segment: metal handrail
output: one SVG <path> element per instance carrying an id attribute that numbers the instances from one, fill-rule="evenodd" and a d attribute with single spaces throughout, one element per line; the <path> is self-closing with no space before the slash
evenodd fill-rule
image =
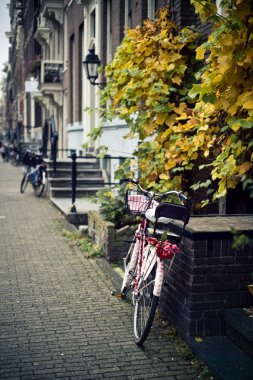
<path id="1" fill-rule="evenodd" d="M 76 160 L 79 158 L 88 158 L 99 159 L 95 156 L 91 156 L 87 155 L 83 156 L 84 155 L 77 156 L 76 154 L 76 150 L 71 150 L 71 156 L 67 157 L 72 159 L 71 184 L 71 193 L 72 191 L 71 197 L 72 201 L 71 212 L 76 212 L 76 204 L 75 206 L 76 199 L 76 195 L 77 175 L 77 165 Z M 125 159 L 128 157 L 120 156 L 112 156 L 106 155 L 105 158 L 110 159 Z M 115 185 L 119 183 L 117 182 L 112 182 L 109 181 L 102 184 L 106 185 Z"/>

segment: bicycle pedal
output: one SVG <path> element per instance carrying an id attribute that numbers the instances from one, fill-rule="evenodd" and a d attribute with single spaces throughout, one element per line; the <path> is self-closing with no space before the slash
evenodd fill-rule
<path id="1" fill-rule="evenodd" d="M 126 297 L 127 296 L 123 293 L 115 291 L 111 291 L 111 295 L 119 299 L 125 299 Z"/>

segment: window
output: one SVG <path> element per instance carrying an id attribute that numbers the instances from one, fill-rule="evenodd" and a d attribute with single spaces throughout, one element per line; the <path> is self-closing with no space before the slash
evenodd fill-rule
<path id="1" fill-rule="evenodd" d="M 73 123 L 74 121 L 74 93 L 75 89 L 74 82 L 75 78 L 74 61 L 74 35 L 72 35 L 70 39 L 70 48 L 69 55 L 70 53 L 69 61 L 70 85 L 70 123 Z"/>
<path id="2" fill-rule="evenodd" d="M 107 3 L 107 45 L 106 58 L 107 62 L 110 62 L 112 59 L 112 0 L 108 0 Z"/>
<path id="3" fill-rule="evenodd" d="M 125 26 L 127 26 L 131 28 L 132 26 L 132 0 L 125 0 Z"/>
<path id="4" fill-rule="evenodd" d="M 90 17 L 90 36 L 91 38 L 95 38 L 96 36 L 96 13 L 95 9 L 91 12 Z"/>
<path id="5" fill-rule="evenodd" d="M 148 0 L 148 18 L 152 20 L 156 19 L 155 18 L 156 13 L 158 9 L 158 0 Z"/>
<path id="6" fill-rule="evenodd" d="M 82 119 L 82 104 L 83 100 L 82 87 L 83 76 L 82 59 L 79 59 L 78 64 L 78 79 L 79 77 L 78 84 L 78 118 L 80 122 Z M 78 51 L 79 55 L 78 53 L 79 58 L 84 56 L 83 46 L 84 32 L 84 24 L 82 23 L 79 28 L 79 32 Z"/>

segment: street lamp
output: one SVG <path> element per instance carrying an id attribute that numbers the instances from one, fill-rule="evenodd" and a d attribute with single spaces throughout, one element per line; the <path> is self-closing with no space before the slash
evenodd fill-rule
<path id="1" fill-rule="evenodd" d="M 101 63 L 101 62 L 97 54 L 95 54 L 95 52 L 94 48 L 90 48 L 92 49 L 89 49 L 89 53 L 87 54 L 83 63 L 85 70 L 87 78 L 93 86 L 94 85 L 104 86 L 107 83 L 100 83 L 96 82 L 96 81 L 98 77 L 98 70 Z"/>

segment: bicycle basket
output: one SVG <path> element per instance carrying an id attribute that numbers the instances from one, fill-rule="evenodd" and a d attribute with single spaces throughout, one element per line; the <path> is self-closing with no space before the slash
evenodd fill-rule
<path id="1" fill-rule="evenodd" d="M 23 157 L 22 161 L 24 165 L 35 167 L 36 166 L 38 162 L 38 158 L 37 158 L 36 154 L 28 151 L 27 150 L 23 156 Z"/>
<path id="2" fill-rule="evenodd" d="M 156 207 L 158 203 L 154 200 L 153 200 L 139 191 L 137 190 L 128 190 L 126 193 L 126 200 L 125 198 L 126 204 L 126 208 L 129 213 L 135 215 L 142 215 L 150 208 Z"/>

